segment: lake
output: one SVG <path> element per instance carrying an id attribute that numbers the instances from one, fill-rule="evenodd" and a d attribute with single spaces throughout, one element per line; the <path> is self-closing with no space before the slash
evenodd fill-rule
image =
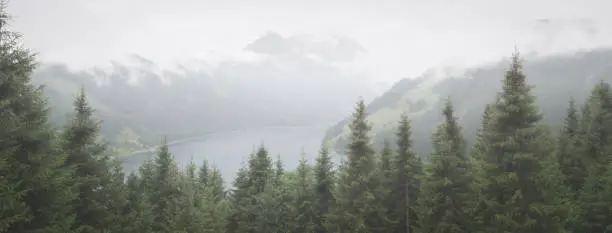
<path id="1" fill-rule="evenodd" d="M 236 172 L 240 167 L 242 162 L 246 160 L 251 152 L 256 149 L 263 143 L 268 150 L 271 157 L 275 160 L 280 155 L 286 169 L 292 169 L 296 167 L 300 158 L 301 151 L 303 150 L 308 160 L 313 164 L 319 149 L 325 132 L 333 123 L 310 126 L 297 126 L 269 127 L 240 130 L 204 135 L 201 140 L 193 141 L 178 145 L 171 146 L 169 149 L 173 155 L 179 166 L 183 167 L 192 160 L 199 165 L 204 159 L 208 160 L 209 164 L 214 164 L 221 169 L 226 181 L 232 181 Z M 127 171 L 131 171 L 135 169 L 148 157 L 155 156 L 152 154 L 142 154 L 129 157 L 124 159 L 124 165 Z"/>

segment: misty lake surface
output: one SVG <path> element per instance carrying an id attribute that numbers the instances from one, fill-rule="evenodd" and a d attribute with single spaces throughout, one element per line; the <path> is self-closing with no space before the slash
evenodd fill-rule
<path id="1" fill-rule="evenodd" d="M 285 126 L 257 128 L 240 130 L 204 135 L 201 140 L 193 141 L 169 147 L 170 152 L 172 153 L 178 165 L 182 168 L 192 160 L 199 166 L 204 159 L 208 160 L 209 164 L 213 164 L 220 168 L 227 183 L 233 179 L 242 162 L 246 160 L 251 152 L 256 149 L 263 143 L 268 150 L 270 155 L 273 160 L 280 156 L 284 164 L 286 169 L 292 169 L 297 166 L 302 150 L 305 152 L 305 157 L 313 164 L 324 136 L 325 130 L 329 128 L 333 123 L 307 126 Z M 124 165 L 127 171 L 131 171 L 135 169 L 146 159 L 153 156 L 153 154 L 143 154 L 132 156 L 128 158 L 124 158 Z"/>

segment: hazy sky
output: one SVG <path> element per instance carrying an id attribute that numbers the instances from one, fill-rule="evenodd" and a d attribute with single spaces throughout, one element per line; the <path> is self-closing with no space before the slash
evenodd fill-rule
<path id="1" fill-rule="evenodd" d="M 193 58 L 205 59 L 210 61 L 244 57 L 243 47 L 269 31 L 273 31 L 285 36 L 301 34 L 348 36 L 359 43 L 369 52 L 355 64 L 384 80 L 392 80 L 405 76 L 418 74 L 428 68 L 443 63 L 470 65 L 510 54 L 515 44 L 523 50 L 556 51 L 562 49 L 601 45 L 612 41 L 612 16 L 608 13 L 612 3 L 605 0 L 430 0 L 298 0 L 220 0 L 12 0 L 9 9 L 14 18 L 13 27 L 24 34 L 26 45 L 36 50 L 43 61 L 62 61 L 74 66 L 88 66 L 135 53 L 161 64 Z"/>

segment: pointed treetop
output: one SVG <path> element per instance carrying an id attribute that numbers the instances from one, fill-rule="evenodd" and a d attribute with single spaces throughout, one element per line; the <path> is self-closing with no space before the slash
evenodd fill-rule
<path id="1" fill-rule="evenodd" d="M 442 112 L 445 117 L 447 120 L 448 123 L 449 119 L 453 118 L 453 115 L 454 111 L 452 102 L 450 98 L 451 97 L 448 97 L 445 102 L 445 104 L 444 108 Z"/>

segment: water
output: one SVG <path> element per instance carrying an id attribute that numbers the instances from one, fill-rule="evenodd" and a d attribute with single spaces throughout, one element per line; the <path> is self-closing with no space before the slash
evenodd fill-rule
<path id="1" fill-rule="evenodd" d="M 201 140 L 169 147 L 169 151 L 173 154 L 178 165 L 183 167 L 192 160 L 199 165 L 204 159 L 208 160 L 209 164 L 215 164 L 222 172 L 226 181 L 231 181 L 235 176 L 236 171 L 240 168 L 242 162 L 246 160 L 251 152 L 258 148 L 263 143 L 274 160 L 280 155 L 286 169 L 292 169 L 296 167 L 298 163 L 303 148 L 306 157 L 312 164 L 318 152 L 325 132 L 325 130 L 332 124 L 323 124 L 312 126 L 270 127 L 255 129 L 249 129 L 213 134 L 204 136 Z M 124 165 L 128 172 L 136 168 L 148 157 L 154 156 L 150 154 L 134 156 L 124 159 Z"/>

